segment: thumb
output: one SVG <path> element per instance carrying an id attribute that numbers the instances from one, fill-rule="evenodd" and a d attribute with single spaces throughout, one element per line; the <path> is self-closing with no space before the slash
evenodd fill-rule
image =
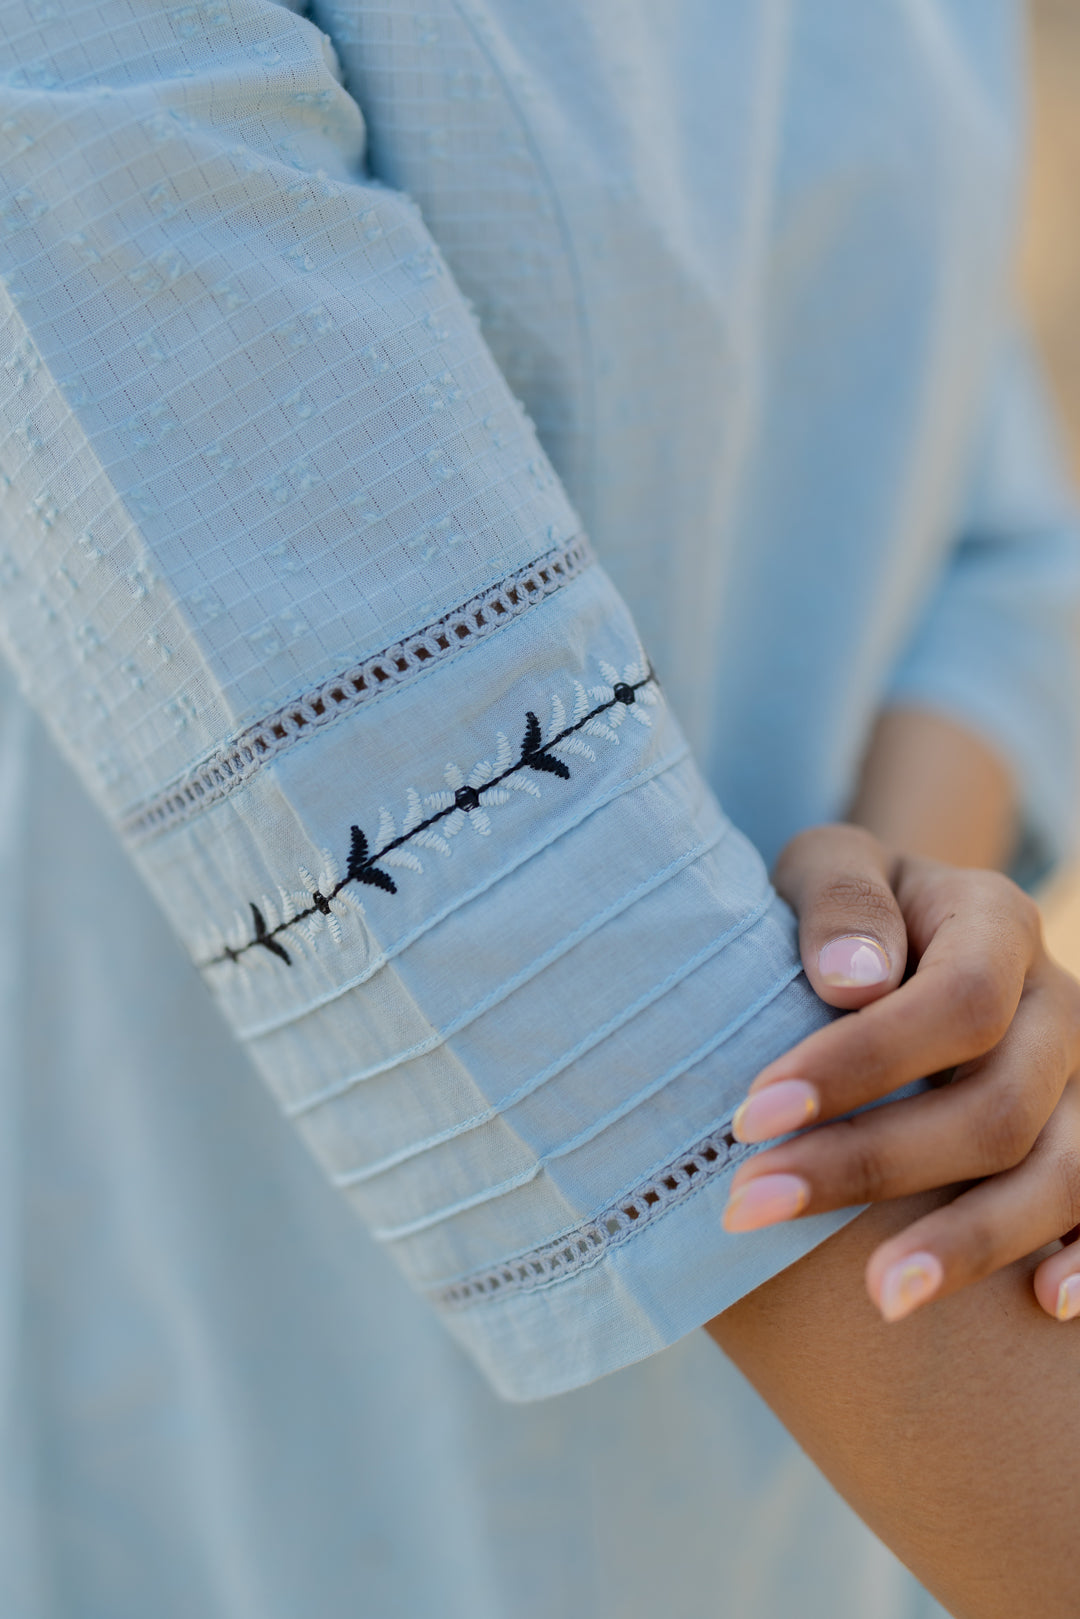
<path id="1" fill-rule="evenodd" d="M 801 958 L 809 981 L 821 1000 L 843 1010 L 859 1008 L 900 986 L 907 957 L 907 929 L 890 882 L 891 857 L 877 839 L 864 829 L 846 824 L 831 824 L 807 830 L 791 840 L 781 853 L 773 873 L 774 886 L 798 915 Z"/>

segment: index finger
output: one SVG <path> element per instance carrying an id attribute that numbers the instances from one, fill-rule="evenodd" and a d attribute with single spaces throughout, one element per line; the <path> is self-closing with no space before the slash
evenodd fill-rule
<path id="1" fill-rule="evenodd" d="M 808 1106 L 802 1124 L 832 1118 L 888 1095 L 905 1084 L 983 1056 L 1002 1039 L 1016 1013 L 1032 955 L 1024 934 L 997 894 L 973 888 L 968 906 L 945 916 L 924 951 L 913 977 L 891 994 L 819 1030 L 763 1069 L 751 1085 L 747 1100 L 780 1081 L 801 1081 L 816 1105 Z M 768 1135 L 746 1133 L 748 1107 L 744 1104 L 734 1133 L 742 1140 L 768 1139 Z"/>

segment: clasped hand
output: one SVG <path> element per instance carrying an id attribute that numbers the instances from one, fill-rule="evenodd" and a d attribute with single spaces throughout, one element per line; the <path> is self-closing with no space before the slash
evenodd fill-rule
<path id="1" fill-rule="evenodd" d="M 877 1248 L 866 1266 L 868 1292 L 886 1320 L 897 1320 L 931 1299 L 944 1297 L 1057 1240 L 1066 1244 L 1039 1263 L 1033 1285 L 1041 1308 L 1062 1321 L 1080 1313 L 1080 1173 L 1080 984 L 1046 954 L 1035 902 L 1003 875 L 893 853 L 854 825 L 828 825 L 802 833 L 785 848 L 772 876 L 799 918 L 801 959 L 811 984 L 823 1001 L 852 1013 L 815 1032 L 758 1074 L 735 1117 L 734 1134 L 745 1143 L 789 1138 L 741 1163 L 723 1220 L 729 1231 L 746 1231 L 803 1215 L 954 1186 L 957 1195 Z M 844 1117 L 928 1075 L 930 1089 Z"/>

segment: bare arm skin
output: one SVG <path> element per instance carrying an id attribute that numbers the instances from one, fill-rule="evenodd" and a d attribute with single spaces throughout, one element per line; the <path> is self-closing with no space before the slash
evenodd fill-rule
<path id="1" fill-rule="evenodd" d="M 886 846 L 958 865 L 1001 869 L 1009 858 L 1015 837 L 1015 795 L 1007 768 L 981 740 L 943 716 L 913 709 L 892 709 L 879 715 L 863 765 L 849 819 L 873 833 Z"/>
<path id="2" fill-rule="evenodd" d="M 1080 1336 L 1040 1311 L 1029 1286 L 1035 1259 L 1017 1264 L 892 1326 L 883 1323 L 861 1284 L 866 1258 L 878 1242 L 942 1199 L 940 1193 L 874 1207 L 829 1241 L 710 1323 L 710 1332 L 847 1501 L 957 1619 L 1075 1619 L 1080 1610 Z"/>
<path id="3" fill-rule="evenodd" d="M 709 1331 L 851 1505 L 958 1619 L 1076 1619 L 1080 1612 L 1080 1569 L 1073 1554 L 1080 1532 L 1080 1333 L 1044 1314 L 1032 1294 L 1031 1275 L 1056 1244 L 896 1323 L 885 1324 L 867 1294 L 863 1272 L 877 1246 L 953 1196 L 954 1188 L 878 1204 L 836 1236 L 710 1323 Z M 1012 840 L 1014 798 L 1006 770 L 983 743 L 946 720 L 912 710 L 884 715 L 875 732 L 851 816 L 891 846 L 955 864 L 982 865 L 1005 859 Z M 1080 1117 L 1076 1118 L 1076 1174 L 1080 1179 Z"/>

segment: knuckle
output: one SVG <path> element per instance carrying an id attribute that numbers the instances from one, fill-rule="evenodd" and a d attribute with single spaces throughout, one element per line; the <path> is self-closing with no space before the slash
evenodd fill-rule
<path id="1" fill-rule="evenodd" d="M 1070 1229 L 1080 1221 L 1080 1146 L 1070 1145 L 1059 1150 L 1055 1156 L 1052 1173 L 1055 1193 L 1055 1204 L 1062 1233 Z"/>
<path id="2" fill-rule="evenodd" d="M 979 879 L 986 909 L 999 927 L 1003 936 L 1015 938 L 1018 931 L 1026 945 L 1025 953 L 1030 961 L 1042 948 L 1042 925 L 1041 914 L 1035 900 L 1008 877 L 998 872 L 980 872 Z"/>
<path id="3" fill-rule="evenodd" d="M 982 1280 L 999 1268 L 1001 1257 L 1000 1235 L 996 1226 L 987 1214 L 965 1213 L 962 1240 L 960 1245 L 961 1257 L 960 1264 L 967 1282 Z"/>
<path id="4" fill-rule="evenodd" d="M 953 1017 L 974 1054 L 982 1055 L 1002 1039 L 1010 1024 L 1012 1011 L 997 974 L 989 962 L 982 961 L 955 965 L 951 975 L 950 990 Z"/>
<path id="5" fill-rule="evenodd" d="M 1010 882 L 1011 899 L 1016 911 L 1018 920 L 1025 932 L 1029 937 L 1033 947 L 1041 945 L 1042 939 L 1042 917 L 1038 906 L 1034 899 L 1015 884 Z"/>
<path id="6" fill-rule="evenodd" d="M 999 1090 L 985 1100 L 976 1129 L 976 1143 L 984 1173 L 998 1173 L 1016 1166 L 1029 1154 L 1036 1138 L 1029 1101 L 1024 1090 L 1011 1088 Z"/>
<path id="7" fill-rule="evenodd" d="M 858 1120 L 846 1121 L 847 1135 L 843 1157 L 842 1191 L 850 1200 L 872 1202 L 881 1200 L 891 1195 L 890 1176 L 887 1155 L 868 1129 L 860 1128 Z"/>

